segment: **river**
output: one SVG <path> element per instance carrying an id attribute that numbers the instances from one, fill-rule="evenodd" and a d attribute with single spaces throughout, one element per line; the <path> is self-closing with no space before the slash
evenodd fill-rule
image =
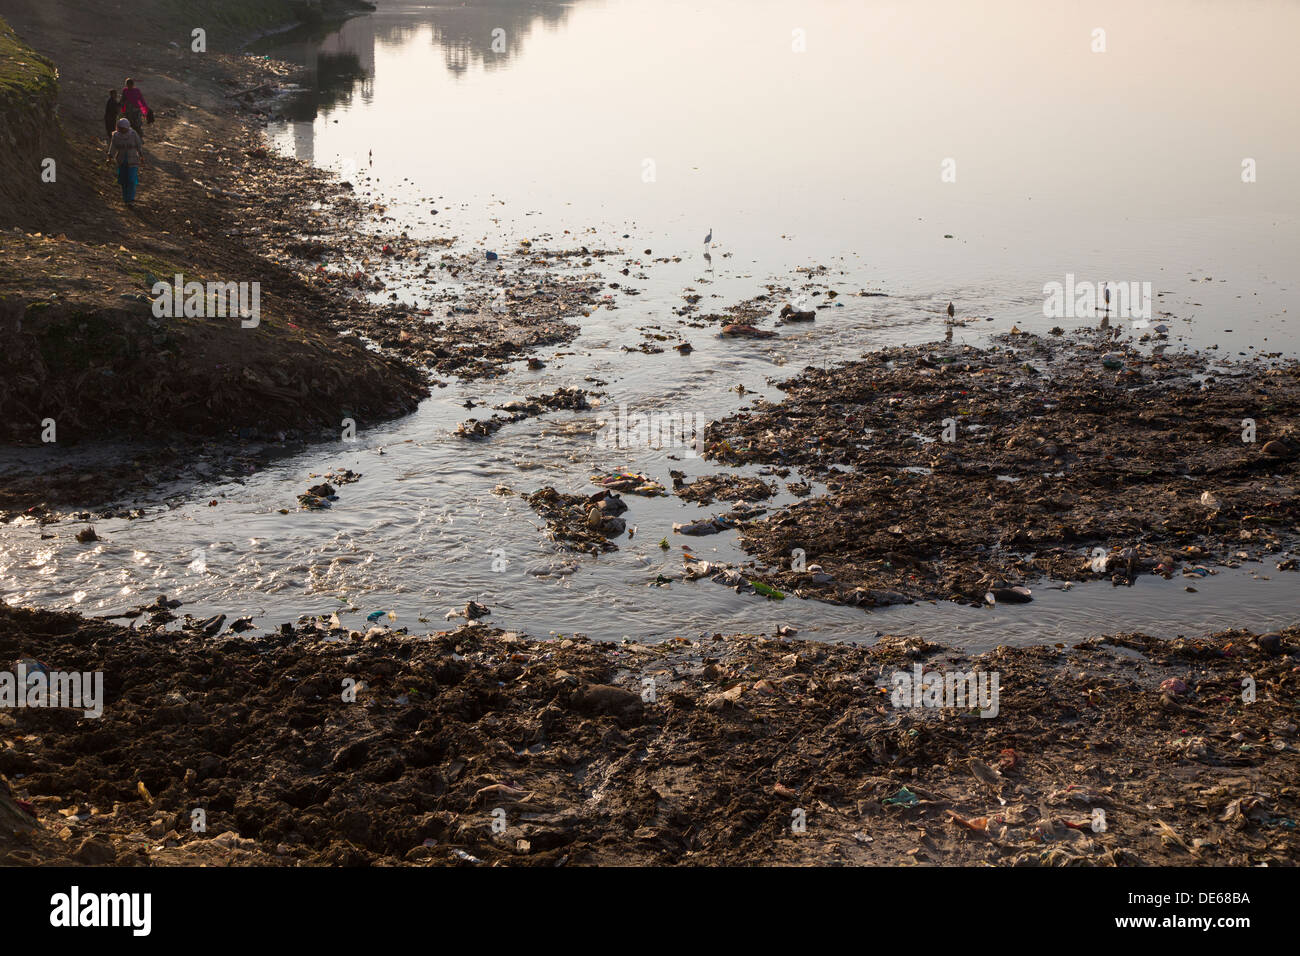
<path id="1" fill-rule="evenodd" d="M 1197 592 L 1152 576 L 1129 588 L 1036 585 L 1033 604 L 980 610 L 942 602 L 871 611 L 737 594 L 710 581 L 655 583 L 662 571 L 680 571 L 680 552 L 657 547 L 674 523 L 716 512 L 675 499 L 627 497 L 637 536 L 601 558 L 562 553 L 526 503 L 500 489 L 582 491 L 595 468 L 633 467 L 666 482 L 669 467 L 700 475 L 712 466 L 665 448 L 612 458 L 592 434 L 617 405 L 721 418 L 760 396 L 779 397 L 769 381 L 883 345 L 937 340 L 948 301 L 974 320 L 955 335 L 976 345 L 1014 325 L 1033 332 L 1073 323 L 1044 315 L 1044 285 L 1080 281 L 1150 284 L 1153 321 L 1167 324 L 1173 347 L 1218 349 L 1225 358 L 1300 351 L 1300 330 L 1290 309 L 1300 252 L 1300 78 L 1287 47 L 1300 30 L 1300 5 L 1291 2 L 1094 4 L 1044 2 L 875 4 L 864 0 L 575 0 L 440 4 L 381 0 L 378 11 L 336 26 L 277 37 L 262 50 L 309 67 L 312 85 L 268 131 L 276 149 L 339 172 L 416 240 L 456 237 L 458 247 L 510 250 L 526 237 L 541 245 L 619 249 L 658 262 L 631 279 L 613 274 L 625 255 L 594 265 L 639 294 L 591 314 L 574 344 L 545 352 L 546 368 L 439 389 L 412 416 L 282 461 L 245 480 L 217 483 L 147 507 L 143 519 L 99 521 L 93 548 L 22 522 L 0 526 L 0 595 L 6 600 L 112 614 L 166 591 L 194 614 L 253 614 L 262 625 L 343 608 L 352 627 L 371 611 L 394 612 L 397 626 L 439 628 L 447 610 L 473 599 L 492 607 L 491 623 L 529 633 L 648 639 L 793 626 L 810 639 L 871 640 L 879 632 L 916 633 L 961 647 L 1071 640 L 1119 628 L 1173 636 L 1235 626 L 1265 629 L 1295 622 L 1296 597 L 1290 577 L 1259 563 L 1197 582 Z M 738 343 L 692 328 L 693 354 L 627 352 L 648 325 L 673 326 L 687 289 L 715 310 L 810 275 L 842 293 L 835 308 L 771 341 Z M 605 382 L 601 408 L 509 424 L 484 444 L 454 437 L 466 401 L 496 403 L 594 379 Z M 328 512 L 292 511 L 310 476 L 341 466 L 363 473 Z M 740 562 L 733 532 L 693 541 L 701 557 Z M 400 293 L 414 303 L 438 290 L 414 275 Z"/>

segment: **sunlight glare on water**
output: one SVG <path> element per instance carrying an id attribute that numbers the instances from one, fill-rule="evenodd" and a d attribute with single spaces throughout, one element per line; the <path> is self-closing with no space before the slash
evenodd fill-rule
<path id="1" fill-rule="evenodd" d="M 1203 345 L 1219 341 L 1226 327 L 1258 344 L 1295 351 L 1299 335 L 1286 312 L 1300 246 L 1300 124 L 1287 106 L 1300 100 L 1300 78 L 1289 47 L 1300 26 L 1300 5 L 1282 0 L 1241 5 L 1167 0 L 1081 4 L 1020 0 L 990 5 L 944 0 L 889 5 L 865 0 L 655 0 L 574 0 L 460 5 L 389 2 L 319 43 L 286 44 L 277 53 L 314 66 L 327 91 L 273 132 L 282 146 L 313 162 L 372 173 L 387 198 L 407 198 L 413 222 L 423 199 L 467 206 L 477 214 L 453 231 L 469 241 L 592 228 L 616 245 L 625 232 L 675 252 L 696 247 L 710 227 L 733 267 L 768 273 L 817 262 L 847 269 L 864 283 L 976 300 L 983 314 L 1041 323 L 1042 285 L 1070 273 L 1096 281 L 1150 281 L 1175 320 L 1175 332 Z M 506 53 L 492 52 L 493 30 L 505 30 Z M 1241 182 L 1245 159 L 1255 161 L 1257 182 Z M 1105 52 L 1093 52 L 1095 29 L 1104 29 Z M 955 182 L 941 179 L 951 159 Z"/>

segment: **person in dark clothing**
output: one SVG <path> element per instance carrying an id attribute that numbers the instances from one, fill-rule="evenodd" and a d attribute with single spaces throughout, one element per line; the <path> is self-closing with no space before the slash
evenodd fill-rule
<path id="1" fill-rule="evenodd" d="M 121 104 L 116 89 L 110 89 L 109 98 L 105 107 L 104 120 L 106 138 L 110 140 L 116 129 L 117 121 L 121 112 Z"/>

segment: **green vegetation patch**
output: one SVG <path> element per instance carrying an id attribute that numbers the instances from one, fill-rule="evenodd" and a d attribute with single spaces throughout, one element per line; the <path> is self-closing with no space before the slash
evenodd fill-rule
<path id="1" fill-rule="evenodd" d="M 0 18 L 0 97 L 10 99 L 16 96 L 47 95 L 57 92 L 57 71 L 52 61 L 42 56 L 24 44 L 7 22 Z"/>

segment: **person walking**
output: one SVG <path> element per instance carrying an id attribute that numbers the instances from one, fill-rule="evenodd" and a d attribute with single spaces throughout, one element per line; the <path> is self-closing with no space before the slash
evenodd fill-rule
<path id="1" fill-rule="evenodd" d="M 116 131 L 109 141 L 108 160 L 117 162 L 117 179 L 122 189 L 123 200 L 129 206 L 134 204 L 138 183 L 138 169 L 142 159 L 142 140 L 125 116 L 118 120 Z"/>
<path id="2" fill-rule="evenodd" d="M 109 98 L 105 106 L 104 119 L 106 140 L 110 140 L 116 129 L 117 122 L 121 113 L 121 102 L 116 89 L 110 89 Z"/>
<path id="3" fill-rule="evenodd" d="M 134 131 L 143 139 L 143 118 L 151 112 L 148 107 L 141 92 L 135 85 L 135 81 L 131 78 L 127 78 L 122 93 L 122 107 L 121 112 L 125 115 Z"/>

